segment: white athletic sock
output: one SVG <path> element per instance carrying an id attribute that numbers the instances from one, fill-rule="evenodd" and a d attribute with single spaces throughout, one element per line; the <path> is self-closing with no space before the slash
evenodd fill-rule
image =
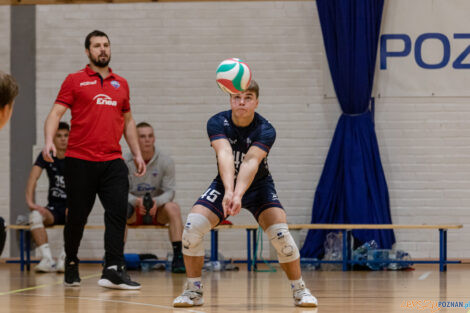
<path id="1" fill-rule="evenodd" d="M 48 244 L 49 243 L 46 243 L 38 247 L 39 250 L 43 258 L 49 259 L 49 260 L 53 261 L 50 248 Z"/>
<path id="2" fill-rule="evenodd" d="M 188 285 L 190 289 L 195 290 L 201 289 L 202 285 L 201 280 L 202 282 L 202 277 L 198 277 L 194 278 L 187 278 Z"/>
<path id="3" fill-rule="evenodd" d="M 62 249 L 60 254 L 59 259 L 63 259 L 65 260 L 66 255 L 64 247 L 62 245 Z"/>
<path id="4" fill-rule="evenodd" d="M 304 282 L 302 278 L 302 276 L 300 279 L 296 280 L 290 280 L 291 285 L 291 289 L 294 291 L 301 289 L 304 289 L 306 287 Z"/>

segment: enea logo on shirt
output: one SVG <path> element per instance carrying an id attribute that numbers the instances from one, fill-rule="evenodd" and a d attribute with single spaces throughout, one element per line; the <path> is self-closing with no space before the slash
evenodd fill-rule
<path id="1" fill-rule="evenodd" d="M 112 100 L 112 98 L 105 94 L 98 94 L 92 99 L 95 100 L 97 105 L 102 105 L 117 106 L 117 101 Z"/>

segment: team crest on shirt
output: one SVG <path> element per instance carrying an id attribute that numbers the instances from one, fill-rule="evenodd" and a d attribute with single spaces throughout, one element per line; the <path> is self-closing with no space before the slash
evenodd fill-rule
<path id="1" fill-rule="evenodd" d="M 250 143 L 252 143 L 250 138 L 249 137 L 246 139 L 246 143 L 248 147 L 252 144 Z"/>
<path id="2" fill-rule="evenodd" d="M 229 126 L 229 123 L 227 119 L 224 119 L 224 123 L 223 121 L 224 126 Z"/>
<path id="3" fill-rule="evenodd" d="M 114 80 L 112 82 L 111 80 L 111 85 L 116 89 L 118 89 L 120 87 L 120 83 L 118 81 Z"/>

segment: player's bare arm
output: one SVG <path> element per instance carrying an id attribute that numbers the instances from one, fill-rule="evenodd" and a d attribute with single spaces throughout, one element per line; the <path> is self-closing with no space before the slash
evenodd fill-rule
<path id="1" fill-rule="evenodd" d="M 134 161 L 136 168 L 136 172 L 134 175 L 139 177 L 145 175 L 146 169 L 146 165 L 144 160 L 143 160 L 139 144 L 138 143 L 138 137 L 135 122 L 130 111 L 125 113 L 124 114 L 124 136 L 134 157 Z"/>
<path id="2" fill-rule="evenodd" d="M 229 212 L 229 211 L 232 206 L 232 200 L 234 187 L 235 171 L 233 152 L 230 144 L 227 139 L 219 139 L 211 142 L 212 146 L 216 153 L 217 161 L 220 175 L 225 188 L 224 197 L 222 202 L 224 213 L 225 218 Z"/>
<path id="3" fill-rule="evenodd" d="M 55 103 L 52 108 L 46 119 L 44 129 L 44 133 L 45 145 L 42 151 L 42 155 L 45 161 L 50 162 L 54 162 L 50 154 L 52 152 L 53 156 L 56 156 L 57 152 L 54 144 L 53 139 L 58 128 L 59 123 L 62 117 L 66 113 L 67 108 L 61 104 Z"/>
<path id="4" fill-rule="evenodd" d="M 37 181 L 41 175 L 41 174 L 43 170 L 42 168 L 36 165 L 34 165 L 31 170 L 27 183 L 25 195 L 26 197 L 26 202 L 28 206 L 31 210 L 36 210 L 40 211 L 45 210 L 45 208 L 35 203 L 35 197 L 34 197 Z"/>
<path id="5" fill-rule="evenodd" d="M 229 210 L 229 215 L 236 215 L 240 212 L 241 208 L 241 200 L 244 194 L 251 184 L 258 170 L 260 164 L 267 155 L 267 152 L 261 149 L 256 146 L 252 146 L 248 151 L 243 160 L 240 166 L 240 169 L 237 177 L 236 184 L 232 200 L 232 207 L 230 212 Z"/>

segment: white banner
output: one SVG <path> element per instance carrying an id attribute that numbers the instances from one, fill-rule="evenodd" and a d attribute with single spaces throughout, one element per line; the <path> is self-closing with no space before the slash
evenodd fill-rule
<path id="1" fill-rule="evenodd" d="M 382 97 L 426 97 L 430 96 L 451 97 L 465 97 L 470 96 L 470 21 L 469 17 L 470 9 L 470 1 L 466 0 L 386 0 L 383 13 L 382 26 L 377 57 L 377 67 L 375 79 L 374 95 Z"/>

